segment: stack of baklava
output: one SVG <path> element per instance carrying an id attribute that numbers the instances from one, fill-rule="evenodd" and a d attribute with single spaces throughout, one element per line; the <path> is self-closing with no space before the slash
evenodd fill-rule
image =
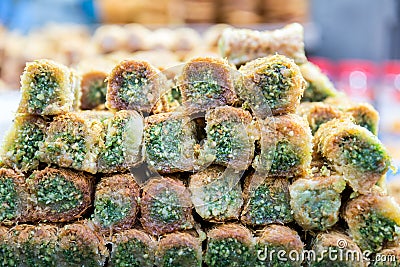
<path id="1" fill-rule="evenodd" d="M 21 77 L 22 99 L 13 125 L 4 142 L 1 153 L 0 188 L 0 265 L 8 266 L 240 266 L 364 266 L 369 263 L 379 266 L 399 266 L 400 207 L 385 192 L 385 174 L 391 166 L 390 158 L 377 137 L 378 115 L 372 106 L 352 102 L 337 92 L 327 77 L 305 58 L 302 27 L 297 23 L 281 29 L 263 32 L 227 28 L 219 40 L 221 57 L 195 57 L 180 66 L 170 68 L 154 66 L 146 60 L 127 59 L 117 63 L 110 61 L 93 62 L 93 68 L 84 67 L 74 70 L 49 60 L 40 60 L 28 63 Z"/>

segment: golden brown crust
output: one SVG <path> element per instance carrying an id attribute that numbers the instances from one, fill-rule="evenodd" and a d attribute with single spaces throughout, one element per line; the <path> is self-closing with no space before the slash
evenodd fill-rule
<path id="1" fill-rule="evenodd" d="M 35 171 L 32 175 L 28 182 L 30 191 L 34 196 L 34 209 L 30 216 L 30 220 L 35 221 L 66 222 L 67 222 L 81 217 L 87 210 L 92 205 L 92 201 L 94 189 L 94 177 L 87 174 L 66 169 L 56 169 L 48 167 L 41 171 Z M 73 208 L 63 212 L 58 212 L 45 205 L 38 203 L 37 196 L 37 189 L 40 182 L 55 176 L 60 176 L 67 180 L 72 182 L 76 188 L 82 195 L 82 199 L 81 204 Z"/>
<path id="2" fill-rule="evenodd" d="M 81 109 L 88 110 L 96 108 L 87 96 L 89 94 L 90 90 L 90 86 L 94 83 L 101 83 L 105 82 L 106 79 L 108 74 L 104 72 L 100 71 L 93 71 L 85 73 L 82 75 L 81 86 L 82 93 L 81 102 Z"/>
<path id="3" fill-rule="evenodd" d="M 335 118 L 340 118 L 345 115 L 339 109 L 332 105 L 327 104 L 322 102 L 302 102 L 295 113 L 301 116 L 307 120 L 311 129 L 314 134 L 321 124 L 331 120 Z"/>
<path id="4" fill-rule="evenodd" d="M 191 211 L 192 211 L 192 205 L 189 192 L 182 182 L 170 178 L 164 177 L 160 179 L 152 179 L 147 182 L 143 188 L 143 191 L 140 205 L 141 209 L 141 218 L 140 220 L 145 231 L 151 234 L 156 235 L 173 232 L 177 230 L 183 230 L 192 228 L 194 223 Z M 170 223 L 161 222 L 154 219 L 151 215 L 152 204 L 159 194 L 166 189 L 173 191 L 178 197 L 179 207 L 173 207 L 173 209 L 181 209 L 183 215 L 177 220 Z"/>
<path id="5" fill-rule="evenodd" d="M 223 239 L 232 238 L 236 239 L 242 243 L 249 246 L 252 246 L 254 242 L 253 237 L 249 229 L 240 224 L 230 223 L 229 224 L 225 224 L 217 226 L 209 231 L 208 230 L 207 237 L 210 239 L 214 239 L 219 240 Z"/>
<path id="6" fill-rule="evenodd" d="M 266 244 L 266 243 L 277 246 L 282 245 L 291 250 L 296 250 L 300 251 L 304 248 L 304 244 L 301 239 L 298 233 L 294 230 L 286 226 L 273 224 L 263 228 L 261 236 L 257 240 L 257 244 Z"/>
<path id="7" fill-rule="evenodd" d="M 165 235 L 158 243 L 158 248 L 156 253 L 159 257 L 161 255 L 166 251 L 174 247 L 189 247 L 195 250 L 196 251 L 198 256 L 201 256 L 201 243 L 199 239 L 188 233 L 182 233 L 176 232 L 178 233 L 173 233 Z"/>
<path id="8" fill-rule="evenodd" d="M 242 123 L 246 125 L 251 123 L 252 119 L 250 112 L 241 108 L 236 108 L 228 106 L 222 106 L 220 107 L 216 107 L 215 109 L 209 110 L 206 114 L 205 118 L 207 122 L 212 121 L 213 124 L 217 124 L 222 122 L 224 121 L 237 122 Z"/>
<path id="9" fill-rule="evenodd" d="M 149 235 L 143 231 L 142 230 L 134 229 L 128 229 L 130 230 L 123 231 L 112 236 L 112 243 L 115 244 L 123 243 L 127 242 L 132 239 L 137 239 L 144 243 L 152 249 L 156 249 L 156 243 L 154 239 Z"/>
<path id="10" fill-rule="evenodd" d="M 125 217 L 125 218 L 109 227 L 102 226 L 100 222 L 93 221 L 100 227 L 101 232 L 105 233 L 109 231 L 111 232 L 113 231 L 117 232 L 131 228 L 134 224 L 136 220 L 136 216 L 139 210 L 140 187 L 136 182 L 131 174 L 117 174 L 112 176 L 107 177 L 103 177 L 96 187 L 95 198 L 99 197 L 104 194 L 113 196 L 112 195 L 124 198 L 125 199 L 130 199 L 131 207 L 129 213 Z"/>

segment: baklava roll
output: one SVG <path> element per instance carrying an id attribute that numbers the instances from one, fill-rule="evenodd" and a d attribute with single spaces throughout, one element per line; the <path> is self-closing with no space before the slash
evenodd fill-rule
<path id="1" fill-rule="evenodd" d="M 67 225 L 60 229 L 58 236 L 58 240 L 56 249 L 57 261 L 57 266 L 68 267 L 79 267 L 81 266 L 100 267 L 104 266 L 108 252 L 107 248 L 103 239 L 93 228 L 94 227 L 85 222 L 79 222 Z"/>
<path id="2" fill-rule="evenodd" d="M 0 154 L 4 164 L 10 167 L 24 172 L 36 169 L 39 164 L 38 153 L 40 144 L 44 141 L 46 128 L 46 121 L 40 117 L 28 115 L 17 115 L 14 120 L 14 122 L 10 130 L 5 137 Z"/>
<path id="3" fill-rule="evenodd" d="M 2 266 L 17 267 L 21 260 L 20 254 L 18 252 L 18 246 L 17 244 L 13 242 L 12 233 L 12 231 L 8 228 L 4 226 L 0 226 L 0 265 Z"/>
<path id="4" fill-rule="evenodd" d="M 319 67 L 314 64 L 310 62 L 300 65 L 300 71 L 307 83 L 306 90 L 305 88 L 304 94 L 301 100 L 303 102 L 319 102 L 324 100 L 328 97 L 333 97 L 337 95 L 337 91 L 332 83 L 326 75 L 321 71 Z"/>
<path id="5" fill-rule="evenodd" d="M 345 179 L 354 191 L 364 193 L 368 191 L 381 177 L 388 170 L 391 165 L 391 160 L 385 148 L 375 135 L 363 127 L 355 124 L 349 120 L 343 119 L 335 119 L 323 124 L 322 124 L 314 136 L 314 151 L 330 163 L 331 166 L 338 172 L 344 175 Z"/>
<path id="6" fill-rule="evenodd" d="M 113 61 L 105 58 L 91 58 L 85 61 L 81 61 L 77 67 L 82 76 L 81 83 L 81 99 L 80 108 L 84 110 L 103 109 L 106 101 L 107 85 L 107 78 L 112 69 Z"/>
<path id="7" fill-rule="evenodd" d="M 145 153 L 147 163 L 157 171 L 161 173 L 171 173 L 181 171 L 189 171 L 193 170 L 195 166 L 194 147 L 196 142 L 195 137 L 195 126 L 194 121 L 180 113 L 164 113 L 150 116 L 145 119 L 144 137 Z"/>
<path id="8" fill-rule="evenodd" d="M 298 115 L 292 114 L 274 117 L 269 117 L 264 120 L 258 120 L 261 135 L 260 144 L 261 152 L 256 156 L 253 163 L 253 167 L 260 173 L 275 177 L 288 177 L 301 176 L 307 174 L 310 169 L 312 155 L 312 135 L 309 127 L 306 121 Z"/>
<path id="9" fill-rule="evenodd" d="M 208 164 L 212 163 L 222 165 L 237 170 L 246 170 L 252 162 L 255 148 L 255 128 L 253 123 L 251 114 L 247 111 L 240 108 L 236 108 L 227 106 L 223 106 L 207 111 L 205 116 L 206 124 L 205 130 L 207 136 L 203 147 L 200 151 L 199 160 L 200 165 Z"/>
<path id="10" fill-rule="evenodd" d="M 114 116 L 109 118 L 104 121 L 105 129 L 104 146 L 101 146 L 98 161 L 98 172 L 109 173 L 121 171 L 125 171 L 138 164 L 143 160 L 141 151 L 143 138 L 144 121 L 142 117 L 138 112 L 134 111 L 123 110 L 115 113 Z"/>
<path id="11" fill-rule="evenodd" d="M 157 266 L 162 267 L 202 267 L 202 245 L 201 241 L 197 238 L 188 233 L 172 233 L 163 237 L 158 243 L 158 247 L 156 252 L 156 256 Z"/>
<path id="12" fill-rule="evenodd" d="M 139 210 L 140 192 L 140 188 L 131 174 L 119 174 L 107 177 L 103 177 L 97 185 L 95 194 L 94 207 L 93 222 L 100 228 L 102 232 L 110 232 L 110 233 L 128 229 L 132 227 L 136 220 L 136 216 Z"/>
<path id="13" fill-rule="evenodd" d="M 180 181 L 169 178 L 155 178 L 148 181 L 143 188 L 143 194 L 140 202 L 141 210 L 141 218 L 140 220 L 145 231 L 154 235 L 159 235 L 172 232 L 179 230 L 191 229 L 194 224 L 194 220 L 192 216 L 192 205 L 189 192 L 182 182 Z"/>
<path id="14" fill-rule="evenodd" d="M 290 206 L 289 183 L 286 178 L 270 178 L 256 172 L 247 177 L 244 182 L 244 188 L 243 192 L 245 204 L 241 216 L 241 222 L 247 225 L 256 226 L 264 226 L 273 223 L 278 223 L 285 224 L 293 221 L 293 214 Z"/>
<path id="15" fill-rule="evenodd" d="M 367 266 L 362 252 L 355 242 L 349 237 L 339 232 L 331 231 L 333 232 L 322 233 L 318 234 L 312 241 L 312 250 L 315 254 L 308 259 L 308 266 L 313 267 L 326 266 L 361 267 Z"/>
<path id="16" fill-rule="evenodd" d="M 370 265 L 368 266 L 375 267 L 393 267 L 400 266 L 400 246 L 395 246 L 397 247 L 391 247 L 384 249 L 377 254 L 371 257 Z"/>
<path id="17" fill-rule="evenodd" d="M 221 166 L 213 165 L 203 170 L 202 170 L 190 176 L 189 190 L 191 191 L 191 198 L 196 211 L 200 216 L 203 219 L 207 221 L 220 222 L 239 218 L 240 213 L 243 202 L 241 186 L 240 182 L 241 174 L 230 169 L 226 169 Z"/>
<path id="18" fill-rule="evenodd" d="M 228 28 L 223 31 L 218 44 L 220 53 L 222 57 L 226 57 L 232 63 L 236 65 L 240 65 L 254 59 L 271 55 L 278 53 L 293 59 L 297 64 L 301 64 L 307 61 L 304 50 L 303 31 L 303 27 L 297 23 L 292 23 L 283 28 L 272 31 L 258 31 L 246 29 L 240 29 Z"/>
<path id="19" fill-rule="evenodd" d="M 254 266 L 255 259 L 254 254 L 255 242 L 250 230 L 238 224 L 222 224 L 208 231 L 207 236 L 207 247 L 205 253 L 205 262 L 207 266 L 220 267 L 232 266 L 233 267 L 245 266 L 250 267 Z"/>
<path id="20" fill-rule="evenodd" d="M 300 238 L 299 234 L 294 230 L 286 226 L 273 224 L 264 228 L 261 232 L 262 234 L 257 239 L 256 247 L 257 259 L 255 266 L 260 267 L 264 266 L 273 267 L 300 267 L 303 260 L 303 249 L 305 245 Z"/>
<path id="21" fill-rule="evenodd" d="M 178 80 L 178 84 L 182 94 L 182 100 L 183 106 L 189 113 L 204 112 L 209 109 L 224 105 L 231 104 L 235 101 L 234 84 L 232 77 L 232 73 L 235 69 L 230 66 L 227 61 L 218 58 L 204 57 L 199 58 L 195 58 L 186 63 Z"/>
<path id="22" fill-rule="evenodd" d="M 340 109 L 332 105 L 327 104 L 322 102 L 302 102 L 296 112 L 299 115 L 306 119 L 313 134 L 317 131 L 322 124 L 336 118 L 337 119 L 341 118 L 345 115 Z"/>
<path id="23" fill-rule="evenodd" d="M 19 221 L 26 221 L 28 213 L 29 207 L 28 200 L 29 196 L 24 176 L 15 172 L 14 170 L 5 168 L 0 168 L 0 223 L 9 223 Z"/>
<path id="24" fill-rule="evenodd" d="M 343 216 L 348 225 L 350 234 L 352 238 L 363 251 L 368 250 L 373 253 L 378 252 L 386 245 L 390 242 L 397 243 L 399 242 L 400 232 L 400 208 L 399 206 L 392 197 L 384 195 L 377 191 L 374 191 L 365 195 L 360 195 L 354 199 L 350 200 L 345 206 Z"/>
<path id="25" fill-rule="evenodd" d="M 57 266 L 58 258 L 57 260 L 56 253 L 57 236 L 58 228 L 53 225 L 39 225 L 32 226 L 34 225 L 19 225 L 12 229 L 12 231 L 14 234 L 14 241 L 17 245 L 21 254 L 23 259 L 20 263 L 25 263 L 25 265 L 17 265 L 20 266 Z"/>
<path id="26" fill-rule="evenodd" d="M 81 217 L 92 204 L 92 196 L 94 191 L 93 186 L 95 178 L 87 174 L 66 169 L 54 169 L 49 167 L 41 171 L 35 171 L 27 180 L 27 182 L 34 208 L 30 215 L 30 220 L 34 221 L 67 222 Z"/>
<path id="27" fill-rule="evenodd" d="M 320 177 L 304 178 L 297 179 L 289 188 L 291 197 L 290 204 L 293 211 L 296 222 L 305 230 L 319 230 L 323 231 L 335 225 L 339 218 L 339 210 L 341 206 L 341 193 L 345 189 L 346 184 L 342 176 L 332 175 L 327 177 L 321 176 Z"/>
<path id="28" fill-rule="evenodd" d="M 134 229 L 129 230 L 125 231 L 115 234 L 112 239 L 112 250 L 109 261 L 108 266 L 113 267 L 153 267 L 155 264 L 155 257 L 156 243 L 151 236 L 140 230 Z"/>
<path id="29" fill-rule="evenodd" d="M 17 112 L 38 115 L 56 115 L 77 110 L 79 108 L 80 92 L 80 78 L 75 71 L 65 66 L 50 60 L 41 59 L 36 61 L 27 63 L 21 78 L 21 84 L 22 98 Z"/>
<path id="30" fill-rule="evenodd" d="M 39 159 L 43 162 L 50 164 L 55 164 L 59 166 L 89 172 L 93 174 L 97 172 L 97 163 L 100 148 L 104 141 L 102 139 L 104 131 L 103 121 L 112 116 L 112 112 L 100 111 L 83 111 L 81 112 L 67 113 L 67 114 L 55 117 L 48 128 L 44 142 L 40 144 L 39 155 Z"/>
<path id="31" fill-rule="evenodd" d="M 299 68 L 292 59 L 277 54 L 272 56 L 255 59 L 240 67 L 239 71 L 242 75 L 237 82 L 236 90 L 239 98 L 248 104 L 255 114 L 259 117 L 263 119 L 271 113 L 275 115 L 294 113 L 299 104 L 305 88 L 306 83 L 301 74 Z"/>
<path id="32" fill-rule="evenodd" d="M 150 113 L 158 100 L 163 90 L 166 90 L 167 82 L 166 76 L 156 68 L 145 61 L 135 60 L 125 60 L 114 67 L 108 78 L 107 94 L 106 99 L 106 107 L 113 110 L 134 110 L 142 112 L 146 114 Z"/>
<path id="33" fill-rule="evenodd" d="M 367 129 L 371 132 L 376 135 L 378 134 L 379 122 L 379 114 L 377 110 L 371 105 L 367 103 L 357 103 L 359 104 L 354 104 L 345 109 L 345 111 L 351 115 L 355 123 L 356 124 L 361 126 Z"/>

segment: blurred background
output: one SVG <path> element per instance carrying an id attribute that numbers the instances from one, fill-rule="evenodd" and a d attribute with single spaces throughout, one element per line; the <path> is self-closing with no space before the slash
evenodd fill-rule
<path id="1" fill-rule="evenodd" d="M 308 58 L 319 66 L 331 79 L 339 90 L 345 91 L 354 100 L 368 102 L 374 105 L 381 114 L 380 136 L 400 167 L 400 0 L 338 0 L 332 1 L 310 0 L 159 0 L 144 1 L 130 0 L 0 0 L 0 140 L 10 125 L 19 100 L 19 77 L 22 72 L 26 62 L 39 58 L 50 58 L 72 66 L 84 59 L 101 54 L 113 54 L 122 57 L 128 53 L 143 51 L 164 51 L 164 60 L 177 60 L 166 52 L 179 56 L 178 61 L 206 50 L 210 53 L 216 52 L 217 39 L 222 30 L 230 25 L 239 27 L 263 30 L 278 28 L 290 22 L 301 22 L 305 29 L 305 45 Z"/>

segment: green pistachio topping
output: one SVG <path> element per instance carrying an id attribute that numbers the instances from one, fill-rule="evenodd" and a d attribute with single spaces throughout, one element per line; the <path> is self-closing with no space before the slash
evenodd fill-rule
<path id="1" fill-rule="evenodd" d="M 18 206 L 18 196 L 14 181 L 12 178 L 2 177 L 0 177 L 0 221 L 6 220 L 10 220 L 14 218 L 15 218 Z"/>
<path id="2" fill-rule="evenodd" d="M 98 80 L 91 81 L 93 82 L 89 85 L 89 86 L 87 94 L 87 100 L 86 100 L 90 106 L 95 107 L 96 107 L 106 102 L 107 84 L 105 81 L 96 79 Z"/>
<path id="3" fill-rule="evenodd" d="M 302 162 L 300 157 L 296 151 L 295 147 L 289 142 L 285 140 L 281 140 L 283 141 L 278 141 L 274 150 L 269 150 L 266 154 L 264 159 L 268 162 L 272 162 L 270 169 L 270 174 L 275 174 L 283 172 L 289 172 L 294 169 L 298 165 Z"/>
<path id="4" fill-rule="evenodd" d="M 63 212 L 68 211 L 77 207 L 82 204 L 83 198 L 82 192 L 77 188 L 72 181 L 70 181 L 59 175 L 54 175 L 45 178 L 38 183 L 37 188 L 37 198 L 39 204 L 50 208 L 54 212 Z"/>
<path id="5" fill-rule="evenodd" d="M 254 257 L 252 249 L 247 246 L 234 238 L 227 238 L 219 240 L 213 239 L 209 241 L 205 257 L 205 261 L 208 266 L 219 267 L 223 267 L 227 266 L 234 267 L 253 266 L 253 261 Z"/>
<path id="6" fill-rule="evenodd" d="M 0 266 L 14 267 L 19 266 L 20 262 L 19 258 L 18 260 L 18 255 L 15 250 L 15 249 L 12 245 L 5 243 L 2 240 L 2 242 L 0 245 Z"/>
<path id="7" fill-rule="evenodd" d="M 150 211 L 150 215 L 153 219 L 167 224 L 171 223 L 175 223 L 183 218 L 183 211 L 181 205 L 180 207 L 179 199 L 178 195 L 173 191 L 166 189 L 155 196 L 151 205 Z"/>
<path id="8" fill-rule="evenodd" d="M 53 73 L 45 69 L 41 69 L 39 73 L 33 76 L 30 84 L 29 89 L 26 93 L 27 93 L 29 97 L 28 102 L 28 111 L 31 113 L 39 114 L 43 112 L 46 107 L 53 102 L 56 101 L 55 96 L 56 93 L 59 89 L 59 85 Z"/>
<path id="9" fill-rule="evenodd" d="M 26 258 L 27 266 L 34 267 L 56 266 L 56 260 L 54 256 L 55 254 L 55 243 L 44 240 L 40 242 L 34 242 L 30 241 L 22 245 L 22 250 Z"/>
<path id="10" fill-rule="evenodd" d="M 113 167 L 119 166 L 124 163 L 125 158 L 125 154 L 126 148 L 124 145 L 124 136 L 126 120 L 127 119 L 121 118 L 112 121 L 111 127 L 116 131 L 109 132 L 106 137 L 105 146 L 104 150 L 102 152 L 100 157 L 103 162 L 108 166 Z"/>
<path id="11" fill-rule="evenodd" d="M 130 239 L 129 241 L 121 243 L 116 244 L 116 247 L 112 254 L 111 259 L 112 266 L 119 267 L 152 267 L 154 262 L 154 256 L 150 248 L 144 243 L 138 239 Z"/>
<path id="12" fill-rule="evenodd" d="M 282 245 L 262 244 L 257 244 L 256 249 L 257 253 L 260 253 L 258 257 L 256 262 L 255 267 L 262 267 L 266 266 L 271 267 L 295 267 L 300 266 L 299 261 L 292 261 L 289 257 L 289 253 L 294 250 L 290 250 Z M 285 251 L 286 253 L 284 256 L 281 254 L 278 257 L 278 253 L 282 253 L 280 251 Z M 299 258 L 302 256 L 300 251 L 298 251 Z"/>
<path id="13" fill-rule="evenodd" d="M 132 204 L 129 197 L 119 197 L 121 196 L 114 197 L 106 195 L 101 195 L 96 198 L 95 202 L 94 218 L 99 221 L 102 227 L 109 227 L 116 223 L 117 223 L 126 218 L 130 213 Z"/>
<path id="14" fill-rule="evenodd" d="M 192 267 L 201 266 L 201 262 L 197 255 L 196 251 L 192 248 L 190 247 L 174 247 L 165 251 L 160 266 L 167 267 Z"/>
<path id="15" fill-rule="evenodd" d="M 149 82 L 148 79 L 149 71 L 145 68 L 141 68 L 143 69 L 127 72 L 122 72 L 122 83 L 118 91 L 118 95 L 121 100 L 128 104 L 132 103 L 136 103 L 149 104 L 146 96 L 147 92 L 144 90 L 147 86 Z"/>

